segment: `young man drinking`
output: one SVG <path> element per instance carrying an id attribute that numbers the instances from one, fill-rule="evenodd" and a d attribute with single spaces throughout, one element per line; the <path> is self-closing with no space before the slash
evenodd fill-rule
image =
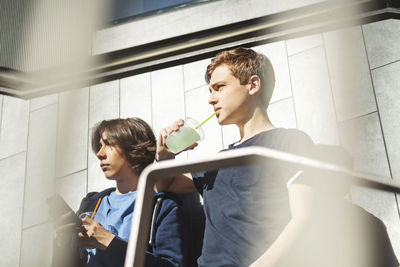
<path id="1" fill-rule="evenodd" d="M 220 266 L 340 266 L 329 258 L 325 258 L 323 262 L 329 265 L 318 265 L 322 262 L 303 260 L 310 265 L 302 265 L 301 259 L 293 257 L 291 263 L 286 262 L 288 253 L 293 253 L 294 244 L 304 237 L 304 229 L 309 225 L 312 210 L 323 208 L 326 190 L 314 187 L 316 176 L 297 167 L 271 161 L 265 164 L 251 164 L 201 173 L 183 174 L 160 182 L 157 186 L 159 190 L 179 193 L 198 192 L 203 196 L 206 224 L 202 254 L 198 261 L 199 265 L 207 267 Z M 273 68 L 267 57 L 248 48 L 236 48 L 218 54 L 207 68 L 206 79 L 209 85 L 210 96 L 208 102 L 213 106 L 220 125 L 236 124 L 241 140 L 229 146 L 228 151 L 251 146 L 261 146 L 303 156 L 312 157 L 315 146 L 309 136 L 303 132 L 295 129 L 276 128 L 270 121 L 266 111 L 274 89 L 275 79 Z M 178 131 L 183 124 L 183 120 L 178 120 L 168 127 L 161 130 L 157 145 L 157 161 L 172 159 L 176 156 L 168 150 L 165 140 L 174 131 Z M 196 144 L 189 147 L 194 148 Z"/>
<path id="2" fill-rule="evenodd" d="M 206 226 L 202 254 L 198 261 L 200 266 L 248 266 L 263 254 L 273 243 L 290 220 L 289 201 L 286 184 L 290 179 L 289 195 L 301 197 L 304 193 L 303 186 L 297 186 L 294 180 L 300 180 L 301 172 L 294 168 L 281 168 L 272 164 L 264 165 L 248 165 L 195 174 L 178 176 L 164 184 L 159 184 L 159 189 L 166 190 L 178 193 L 199 191 L 203 195 L 206 218 Z M 238 128 L 241 140 L 229 146 L 228 150 L 232 150 L 252 146 L 261 146 L 281 150 L 292 153 L 304 154 L 312 144 L 311 139 L 304 133 L 298 130 L 291 130 L 275 128 L 269 119 L 266 110 L 274 88 L 275 80 L 273 68 L 268 58 L 250 49 L 241 48 L 223 52 L 217 55 L 207 69 L 206 76 L 210 92 L 209 103 L 213 106 L 220 125 L 235 124 Z M 165 140 L 172 131 L 177 131 L 184 121 L 179 120 L 170 127 L 161 130 L 157 146 L 157 160 L 162 160 L 174 158 L 174 154 L 170 153 L 165 144 Z M 300 209 L 300 202 L 297 202 Z"/>

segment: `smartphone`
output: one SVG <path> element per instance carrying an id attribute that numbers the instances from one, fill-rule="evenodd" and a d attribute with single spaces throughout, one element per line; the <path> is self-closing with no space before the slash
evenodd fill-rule
<path id="1" fill-rule="evenodd" d="M 48 204 L 49 208 L 49 215 L 55 220 L 59 219 L 61 216 L 69 212 L 72 212 L 76 218 L 74 218 L 74 221 L 80 221 L 79 219 L 73 210 L 65 201 L 59 194 L 55 194 L 47 199 L 46 202 Z"/>

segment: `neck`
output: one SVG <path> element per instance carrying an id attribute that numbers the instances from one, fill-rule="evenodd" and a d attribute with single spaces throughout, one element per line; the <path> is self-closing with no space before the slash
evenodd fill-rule
<path id="1" fill-rule="evenodd" d="M 238 128 L 239 128 L 241 140 L 240 141 L 241 143 L 257 134 L 261 132 L 270 130 L 275 128 L 275 127 L 270 121 L 268 117 L 267 113 L 264 109 L 260 107 L 256 107 L 244 120 L 243 122 L 237 123 Z"/>
<path id="2" fill-rule="evenodd" d="M 125 178 L 116 180 L 116 193 L 119 194 L 124 194 L 138 190 L 137 189 L 138 180 L 139 176 L 135 173 L 133 174 L 131 173 L 130 175 Z"/>

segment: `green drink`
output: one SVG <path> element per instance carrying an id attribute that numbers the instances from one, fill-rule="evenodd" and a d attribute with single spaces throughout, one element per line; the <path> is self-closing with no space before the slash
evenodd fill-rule
<path id="1" fill-rule="evenodd" d="M 166 140 L 166 144 L 170 151 L 176 154 L 198 141 L 202 140 L 203 136 L 203 132 L 198 123 L 194 120 L 190 118 L 186 118 L 184 126 L 183 126 L 176 132 L 171 133 Z"/>

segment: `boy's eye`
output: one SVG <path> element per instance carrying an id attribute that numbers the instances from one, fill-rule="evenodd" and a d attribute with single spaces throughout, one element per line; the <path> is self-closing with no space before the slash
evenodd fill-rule
<path id="1" fill-rule="evenodd" d="M 225 85 L 223 84 L 217 84 L 219 85 L 215 85 L 210 89 L 209 90 L 210 94 L 214 93 L 212 92 L 217 92 L 221 90 L 222 90 Z"/>

